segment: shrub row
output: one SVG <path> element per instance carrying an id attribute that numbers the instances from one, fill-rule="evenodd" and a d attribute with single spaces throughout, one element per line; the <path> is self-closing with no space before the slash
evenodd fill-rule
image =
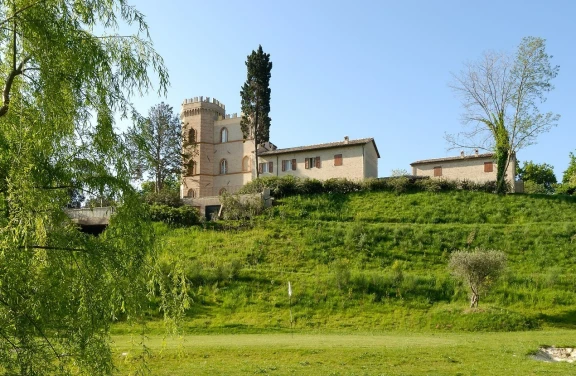
<path id="1" fill-rule="evenodd" d="M 426 191 L 435 192 L 443 191 L 460 190 L 488 192 L 496 192 L 496 181 L 491 181 L 480 183 L 464 180 L 431 179 L 427 177 L 418 177 L 408 176 L 384 178 L 375 178 L 362 181 L 356 181 L 340 178 L 329 179 L 324 181 L 313 179 L 303 179 L 292 176 L 283 177 L 265 177 L 254 180 L 244 186 L 239 192 L 244 194 L 261 192 L 266 188 L 270 189 L 272 195 L 276 197 L 283 197 L 301 194 L 330 193 L 346 193 L 364 191 L 390 191 L 398 193 Z"/>
<path id="2" fill-rule="evenodd" d="M 166 205 L 152 204 L 154 205 L 150 205 L 150 213 L 152 221 L 158 221 L 163 222 L 171 226 L 190 226 L 200 224 L 200 216 L 198 210 L 190 206 L 173 207 Z"/>

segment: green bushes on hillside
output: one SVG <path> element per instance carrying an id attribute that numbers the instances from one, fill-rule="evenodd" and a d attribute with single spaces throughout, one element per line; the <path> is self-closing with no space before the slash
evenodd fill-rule
<path id="1" fill-rule="evenodd" d="M 152 204 L 154 205 L 150 205 L 150 215 L 152 221 L 156 221 L 163 222 L 171 226 L 190 226 L 200 224 L 200 216 L 198 210 L 190 206 L 173 207 L 166 205 Z"/>
<path id="2" fill-rule="evenodd" d="M 427 177 L 412 177 L 406 176 L 372 179 L 357 181 L 339 178 L 335 178 L 322 181 L 307 178 L 303 179 L 292 176 L 282 177 L 265 177 L 254 180 L 245 185 L 239 192 L 243 194 L 262 192 L 266 188 L 270 189 L 272 195 L 279 198 L 289 196 L 321 193 L 342 194 L 364 191 L 387 191 L 399 193 L 410 192 L 419 192 L 423 191 L 432 192 L 459 190 L 487 192 L 495 192 L 497 182 L 493 181 L 480 183 L 464 180 L 431 179 Z"/>

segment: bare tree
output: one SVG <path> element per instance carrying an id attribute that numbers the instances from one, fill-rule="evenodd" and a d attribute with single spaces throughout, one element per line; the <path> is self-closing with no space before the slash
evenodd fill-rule
<path id="1" fill-rule="evenodd" d="M 471 252 L 467 251 L 457 251 L 451 254 L 449 263 L 449 267 L 453 275 L 461 280 L 468 285 L 471 291 L 470 306 L 472 308 L 478 306 L 480 295 L 488 290 L 490 286 L 500 275 L 504 269 L 506 264 L 506 255 L 501 251 L 477 249 Z"/>
<path id="2" fill-rule="evenodd" d="M 541 114 L 537 106 L 546 100 L 545 94 L 554 88 L 549 82 L 558 75 L 559 67 L 550 65 L 551 56 L 545 53 L 545 39 L 533 37 L 524 37 L 521 42 L 515 55 L 492 52 L 485 52 L 480 60 L 467 63 L 461 72 L 453 75 L 454 79 L 450 86 L 461 99 L 464 110 L 462 118 L 464 124 L 471 126 L 468 130 L 455 135 L 447 135 L 446 139 L 455 148 L 474 148 L 494 151 L 496 155 L 497 168 L 497 193 L 506 193 L 505 174 L 512 158 L 520 149 L 535 143 L 538 135 L 548 131 L 558 123 L 559 115 L 550 112 Z"/>

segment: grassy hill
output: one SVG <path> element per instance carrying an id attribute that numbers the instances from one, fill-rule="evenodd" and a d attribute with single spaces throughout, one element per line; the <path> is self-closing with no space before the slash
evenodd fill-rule
<path id="1" fill-rule="evenodd" d="M 283 198 L 263 215 L 246 222 L 223 221 L 199 227 L 171 229 L 163 225 L 156 226 L 160 244 L 164 251 L 163 263 L 184 269 L 192 304 L 186 311 L 185 329 L 192 332 L 236 331 L 253 332 L 290 330 L 290 318 L 287 282 L 291 282 L 293 290 L 291 306 L 297 330 L 354 331 L 401 329 L 406 330 L 518 330 L 554 326 L 571 327 L 576 321 L 576 202 L 574 198 L 557 196 L 519 195 L 499 196 L 482 192 L 453 191 L 433 193 L 360 192 L 347 194 L 321 194 Z M 504 251 L 508 257 L 507 272 L 480 301 L 480 310 L 467 310 L 467 289 L 451 278 L 447 265 L 450 253 L 458 249 L 472 249 L 477 247 Z"/>

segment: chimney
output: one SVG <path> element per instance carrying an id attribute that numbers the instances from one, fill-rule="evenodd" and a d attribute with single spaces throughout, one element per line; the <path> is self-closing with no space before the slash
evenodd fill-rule
<path id="1" fill-rule="evenodd" d="M 462 150 L 460 154 L 460 157 L 463 158 L 464 158 L 465 154 L 466 153 Z"/>
<path id="2" fill-rule="evenodd" d="M 346 136 L 344 138 L 344 144 L 348 144 L 349 142 L 349 138 L 350 137 Z"/>
<path id="3" fill-rule="evenodd" d="M 475 149 L 475 156 L 478 157 L 479 155 L 478 149 Z"/>

